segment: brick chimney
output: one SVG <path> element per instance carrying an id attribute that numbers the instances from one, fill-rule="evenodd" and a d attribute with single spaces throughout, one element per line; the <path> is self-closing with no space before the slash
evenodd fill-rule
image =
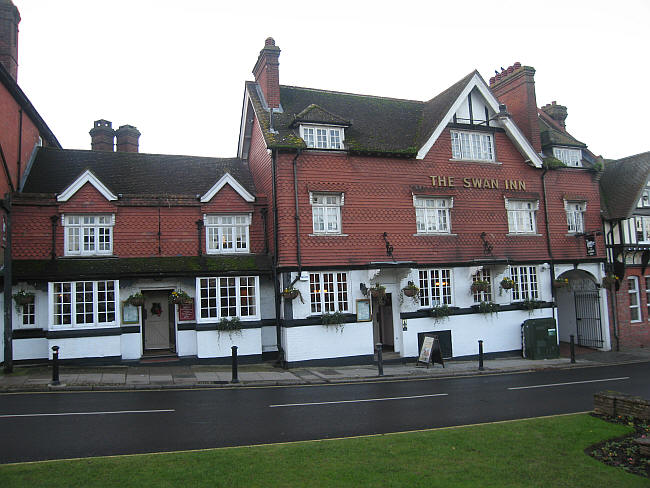
<path id="1" fill-rule="evenodd" d="M 91 137 L 91 146 L 92 150 L 101 151 L 114 151 L 114 144 L 115 132 L 112 128 L 112 123 L 104 119 L 100 119 L 95 121 L 92 128 L 89 133 Z"/>
<path id="2" fill-rule="evenodd" d="M 14 6 L 11 0 L 0 0 L 0 62 L 8 72 L 13 79 L 17 81 L 18 57 L 18 25 L 21 19 L 18 9 Z"/>
<path id="3" fill-rule="evenodd" d="M 265 40 L 265 46 L 260 52 L 258 59 L 253 70 L 255 78 L 255 82 L 259 84 L 267 105 L 271 108 L 278 108 L 280 104 L 279 73 L 279 62 L 280 48 L 276 46 L 273 38 L 270 37 Z"/>
<path id="4" fill-rule="evenodd" d="M 117 140 L 116 150 L 119 152 L 139 152 L 139 138 L 141 134 L 136 127 L 129 125 L 121 125 L 115 132 Z"/>
<path id="5" fill-rule="evenodd" d="M 568 114 L 566 106 L 557 105 L 556 101 L 552 101 L 551 104 L 546 105 L 541 108 L 544 112 L 559 124 L 562 128 L 562 129 L 566 130 L 566 124 L 565 122 Z"/>
<path id="6" fill-rule="evenodd" d="M 517 125 L 529 141 L 537 153 L 541 153 L 541 137 L 539 128 L 534 79 L 535 68 L 527 66 L 523 66 L 518 62 L 490 78 L 490 88 L 500 102 L 506 104 L 508 111 Z"/>

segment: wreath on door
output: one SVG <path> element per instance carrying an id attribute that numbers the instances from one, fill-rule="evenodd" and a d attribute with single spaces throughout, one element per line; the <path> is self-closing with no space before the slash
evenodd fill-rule
<path id="1" fill-rule="evenodd" d="M 151 313 L 160 316 L 162 313 L 162 308 L 160 303 L 154 302 L 152 305 L 151 309 Z"/>

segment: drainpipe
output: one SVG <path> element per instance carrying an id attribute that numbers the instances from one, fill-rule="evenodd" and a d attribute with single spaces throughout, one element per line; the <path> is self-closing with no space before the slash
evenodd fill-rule
<path id="1" fill-rule="evenodd" d="M 543 198 L 545 221 L 546 240 L 548 253 L 550 261 L 551 288 L 551 292 L 554 305 L 552 309 L 553 318 L 555 319 L 556 309 L 557 304 L 556 301 L 556 296 L 555 290 L 553 286 L 553 280 L 555 275 L 554 268 L 554 262 L 551 243 L 549 228 L 548 213 L 546 197 L 546 190 L 545 177 L 549 169 L 544 169 L 544 170 L 541 176 L 541 179 L 543 191 Z"/>
<path id="2" fill-rule="evenodd" d="M 19 111 L 19 125 L 18 144 L 17 167 L 17 176 L 16 187 L 20 192 L 21 170 L 21 164 L 22 142 L 23 112 L 22 107 Z"/>
<path id="3" fill-rule="evenodd" d="M 296 278 L 292 282 L 290 286 L 293 286 L 299 279 L 302 271 L 301 260 L 301 250 L 300 227 L 299 207 L 298 198 L 298 189 L 297 166 L 297 160 L 303 150 L 298 149 L 296 155 L 293 159 L 293 170 L 294 188 L 295 210 L 296 247 L 296 256 L 298 271 Z"/>
<path id="4" fill-rule="evenodd" d="M 280 308 L 281 304 L 280 285 L 278 279 L 278 255 L 279 241 L 278 218 L 277 193 L 277 149 L 273 149 L 271 154 L 272 162 L 272 191 L 273 213 L 273 242 L 274 246 L 273 261 L 273 274 L 276 320 L 276 339 L 278 351 L 278 363 L 286 368 L 285 354 L 282 345 L 281 311 Z"/>

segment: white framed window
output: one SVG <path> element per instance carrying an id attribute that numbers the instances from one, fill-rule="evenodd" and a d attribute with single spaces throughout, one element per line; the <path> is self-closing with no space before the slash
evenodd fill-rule
<path id="1" fill-rule="evenodd" d="M 203 322 L 217 321 L 223 318 L 230 318 L 237 317 L 243 320 L 254 320 L 260 318 L 259 299 L 259 278 L 255 276 L 229 276 L 227 277 L 202 277 L 196 279 L 196 291 L 198 299 L 198 321 Z"/>
<path id="2" fill-rule="evenodd" d="M 341 234 L 341 210 L 344 200 L 343 194 L 337 193 L 314 193 L 310 192 L 310 200 L 312 207 L 313 231 L 316 234 Z"/>
<path id="3" fill-rule="evenodd" d="M 251 219 L 251 215 L 204 215 L 204 223 L 206 235 L 206 251 L 208 254 L 231 253 L 249 253 L 249 231 Z"/>
<path id="4" fill-rule="evenodd" d="M 35 318 L 35 301 L 31 303 L 25 304 L 19 306 L 18 315 L 19 322 L 18 320 L 19 327 L 34 327 L 36 323 Z"/>
<path id="5" fill-rule="evenodd" d="M 419 270 L 420 306 L 423 307 L 431 307 L 445 305 L 450 305 L 453 303 L 452 296 L 452 273 L 450 269 L 428 269 L 426 270 Z"/>
<path id="6" fill-rule="evenodd" d="M 641 322 L 641 314 L 640 299 L 638 277 L 634 276 L 630 276 L 627 280 L 628 282 L 628 287 L 630 314 L 630 322 Z"/>
<path id="7" fill-rule="evenodd" d="M 55 282 L 49 282 L 48 289 L 51 317 L 50 324 L 54 327 L 73 327 L 108 326 L 117 324 L 116 315 L 119 285 L 118 281 L 108 280 L 103 281 Z"/>
<path id="8" fill-rule="evenodd" d="M 637 207 L 642 208 L 649 208 L 650 206 L 650 187 L 646 186 L 642 191 L 642 192 L 641 196 L 637 205 Z"/>
<path id="9" fill-rule="evenodd" d="M 62 220 L 64 228 L 65 250 L 65 255 L 70 256 L 79 255 L 83 256 L 112 255 L 113 249 L 113 227 L 115 222 L 115 218 L 113 214 L 98 215 L 83 215 L 62 215 Z"/>
<path id="10" fill-rule="evenodd" d="M 490 291 L 477 291 L 472 293 L 474 303 L 488 302 L 492 301 L 492 281 L 490 269 L 485 268 L 478 271 L 472 276 L 472 282 L 483 281 L 489 283 L 490 287 Z"/>
<path id="11" fill-rule="evenodd" d="M 634 216 L 636 232 L 636 239 L 637 243 L 650 244 L 650 216 Z"/>
<path id="12" fill-rule="evenodd" d="M 327 149 L 343 149 L 344 133 L 344 129 L 341 127 L 323 126 L 316 126 L 300 125 L 300 134 L 308 148 Z"/>
<path id="13" fill-rule="evenodd" d="M 336 312 L 347 312 L 349 309 L 349 285 L 347 272 L 319 272 L 315 273 L 310 273 L 310 302 L 312 314 L 318 314 Z"/>
<path id="14" fill-rule="evenodd" d="M 558 147 L 553 147 L 553 153 L 554 157 L 558 159 L 568 166 L 575 167 L 582 167 L 582 151 L 579 149 L 566 148 Z"/>
<path id="15" fill-rule="evenodd" d="M 450 210 L 453 206 L 453 198 L 440 198 L 413 196 L 416 218 L 417 233 L 450 233 L 451 228 Z"/>
<path id="16" fill-rule="evenodd" d="M 452 147 L 452 159 L 483 161 L 494 161 L 494 147 L 492 134 L 479 132 L 457 131 L 451 131 Z"/>
<path id="17" fill-rule="evenodd" d="M 584 215 L 586 211 L 586 202 L 581 202 L 565 201 L 565 209 L 567 217 L 568 233 L 584 233 Z"/>
<path id="18" fill-rule="evenodd" d="M 535 300 L 539 299 L 537 270 L 535 266 L 510 266 L 510 276 L 514 283 L 512 290 L 512 301 Z"/>
<path id="19" fill-rule="evenodd" d="M 505 203 L 508 219 L 509 233 L 518 234 L 527 234 L 536 233 L 536 215 L 539 205 L 539 201 L 505 199 Z"/>

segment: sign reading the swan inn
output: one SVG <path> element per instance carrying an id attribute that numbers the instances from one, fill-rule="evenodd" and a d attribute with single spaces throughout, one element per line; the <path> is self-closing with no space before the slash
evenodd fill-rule
<path id="1" fill-rule="evenodd" d="M 526 191 L 526 182 L 522 180 L 514 180 L 506 179 L 502 180 L 487 178 L 483 178 L 467 177 L 457 178 L 453 176 L 431 176 L 432 186 L 435 187 L 444 187 L 451 188 L 456 187 L 486 189 L 498 189 L 522 191 Z"/>

